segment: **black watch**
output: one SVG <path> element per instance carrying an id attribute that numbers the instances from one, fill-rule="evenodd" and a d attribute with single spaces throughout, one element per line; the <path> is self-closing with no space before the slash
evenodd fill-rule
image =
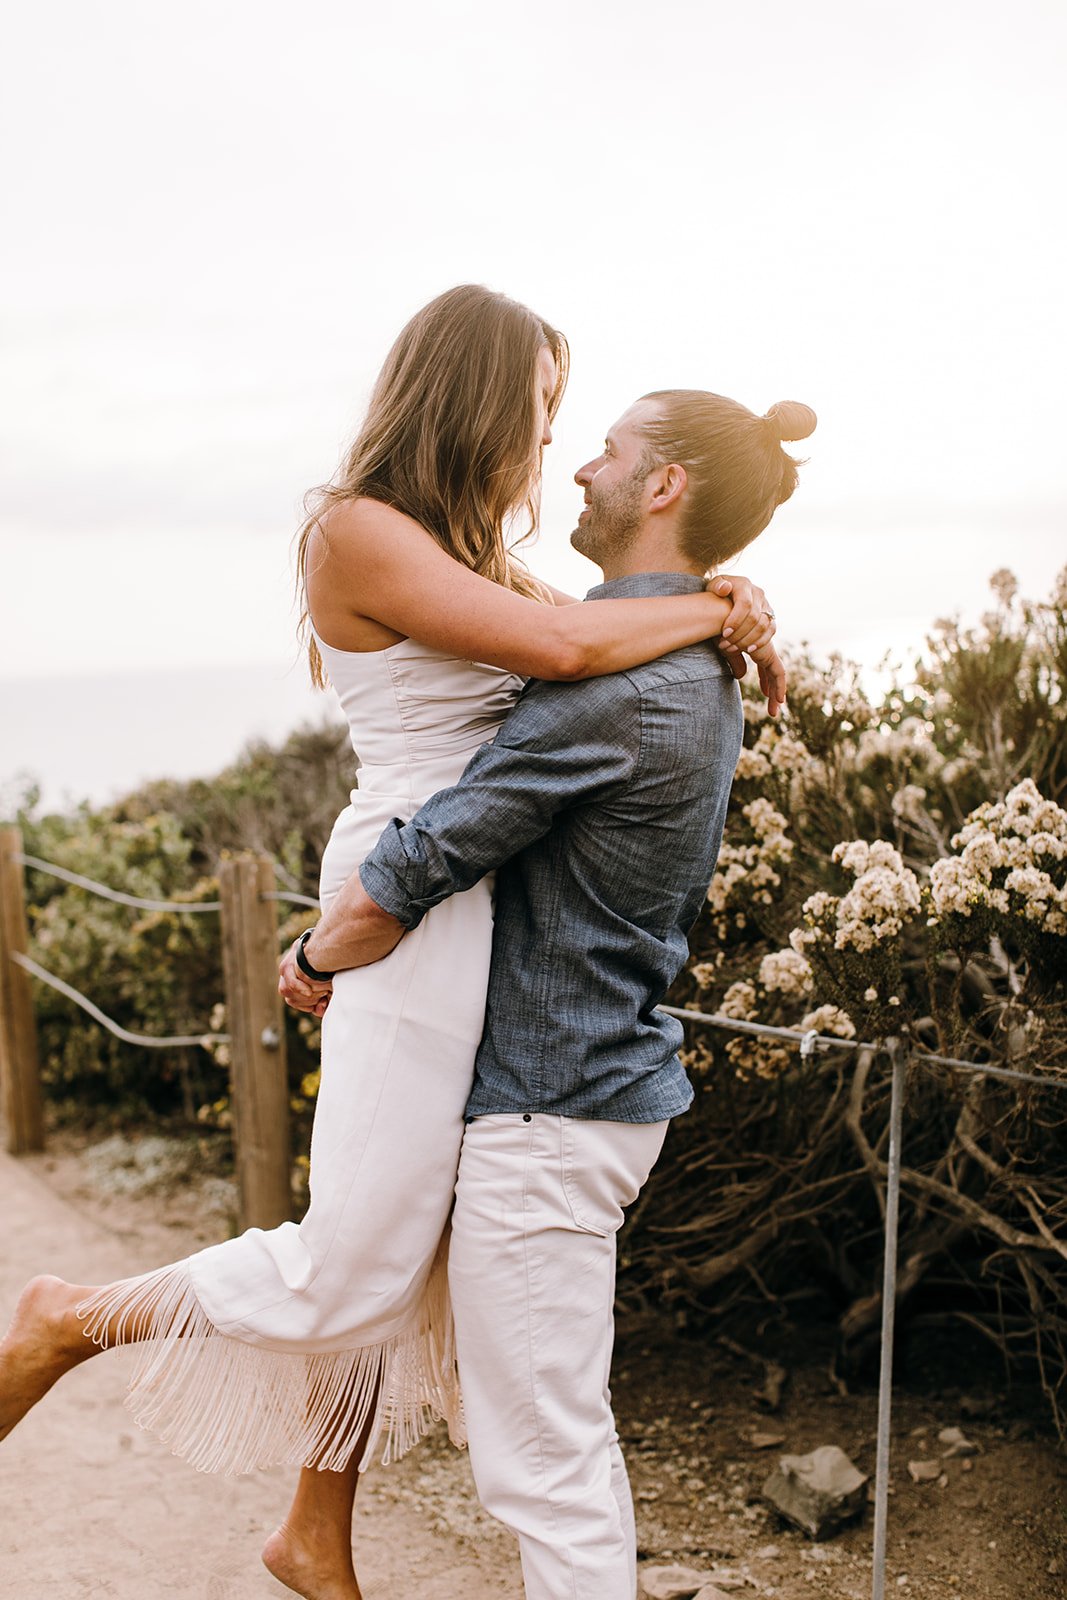
<path id="1" fill-rule="evenodd" d="M 305 946 L 314 929 L 309 928 L 302 933 L 295 942 L 294 949 L 296 963 L 305 976 L 316 982 L 332 982 L 336 974 L 332 972 L 321 971 L 312 966 L 305 953 Z"/>

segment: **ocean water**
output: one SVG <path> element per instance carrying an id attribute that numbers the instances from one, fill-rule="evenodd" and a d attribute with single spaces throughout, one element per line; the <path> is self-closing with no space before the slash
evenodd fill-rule
<path id="1" fill-rule="evenodd" d="M 209 777 L 234 759 L 247 741 L 260 737 L 278 743 L 300 723 L 344 724 L 335 696 L 310 689 L 302 664 L 268 662 L 243 666 L 200 667 L 129 674 L 62 676 L 0 681 L 0 816 L 10 815 L 13 794 L 29 779 L 41 785 L 43 806 L 57 810 L 86 799 L 98 804 L 112 800 L 148 779 L 166 776 L 180 778 Z"/>

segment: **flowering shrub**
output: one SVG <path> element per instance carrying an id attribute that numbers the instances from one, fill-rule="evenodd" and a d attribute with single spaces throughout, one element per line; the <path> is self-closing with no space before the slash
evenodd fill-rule
<path id="1" fill-rule="evenodd" d="M 783 882 L 782 871 L 792 859 L 795 844 L 786 834 L 786 818 L 764 797 L 760 797 L 740 808 L 749 842 L 724 842 L 707 895 L 707 902 L 714 917 L 716 934 L 720 940 L 728 939 L 731 928 L 744 929 L 748 922 L 748 910 L 771 905 Z"/>
<path id="2" fill-rule="evenodd" d="M 758 1305 L 808 1279 L 837 1306 L 846 1351 L 877 1325 L 877 1262 L 869 1242 L 881 1226 L 870 1177 L 880 1173 L 888 1108 L 887 1067 L 862 1042 L 902 1035 L 914 1048 L 1065 1080 L 1067 1066 L 1067 569 L 1047 606 L 1021 602 L 1009 573 L 994 575 L 995 607 L 974 630 L 939 623 L 913 683 L 869 702 L 844 664 L 790 666 L 790 702 L 779 722 L 750 707 L 723 849 L 674 1003 L 735 1019 L 839 1039 L 855 1048 L 803 1057 L 797 1041 L 690 1028 L 684 1056 L 697 1088 L 697 1112 L 672 1135 L 672 1160 L 652 1176 L 653 1191 L 626 1243 L 632 1275 L 654 1274 L 675 1304 L 713 1316 L 744 1305 L 758 1265 Z M 948 1281 L 1012 1362 L 1030 1349 L 1057 1422 L 1067 1437 L 1067 1284 L 1051 1218 L 1067 1214 L 1067 1093 L 927 1069 L 908 1078 L 901 1255 L 910 1292 L 920 1301 L 927 1269 L 937 1263 L 942 1298 Z M 734 1187 L 717 1190 L 701 1174 L 732 1173 Z"/>
<path id="3" fill-rule="evenodd" d="M 974 949 L 994 938 L 1007 937 L 1039 971 L 1053 976 L 1067 965 L 1067 811 L 1042 797 L 1033 781 L 1026 778 L 1009 792 L 1003 802 L 987 802 L 976 809 L 951 841 L 955 853 L 936 861 L 930 869 L 929 924 L 941 945 L 957 950 Z"/>

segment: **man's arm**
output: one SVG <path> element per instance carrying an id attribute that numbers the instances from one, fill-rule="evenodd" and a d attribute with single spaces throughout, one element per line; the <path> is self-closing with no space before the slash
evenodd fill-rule
<path id="1" fill-rule="evenodd" d="M 365 891 L 357 873 L 353 873 L 332 901 L 304 946 L 305 959 L 317 970 L 330 972 L 374 963 L 390 953 L 406 931 L 399 921 L 376 904 Z M 279 991 L 286 1003 L 294 1009 L 320 1016 L 324 1013 L 332 991 L 332 980 L 315 981 L 298 966 L 295 943 L 280 961 Z"/>
<path id="2" fill-rule="evenodd" d="M 531 682 L 504 722 L 495 740 L 476 751 L 456 786 L 434 795 L 407 824 L 394 820 L 325 913 L 305 948 L 309 962 L 318 969 L 333 971 L 379 959 L 396 945 L 405 930 L 415 927 L 429 908 L 451 895 L 467 888 L 549 830 L 558 812 L 621 787 L 633 773 L 639 749 L 639 703 L 636 691 L 622 675 L 568 685 Z"/>

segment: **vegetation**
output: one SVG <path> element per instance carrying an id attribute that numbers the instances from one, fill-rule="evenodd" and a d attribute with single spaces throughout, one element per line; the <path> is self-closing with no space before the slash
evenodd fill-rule
<path id="1" fill-rule="evenodd" d="M 746 698 L 746 733 L 722 853 L 673 1002 L 697 1011 L 826 1034 L 865 1047 L 803 1054 L 792 1043 L 691 1026 L 685 1054 L 698 1093 L 694 1112 L 678 1122 L 623 1238 L 620 1296 L 632 1306 L 669 1306 L 679 1318 L 788 1323 L 804 1313 L 836 1318 L 841 1373 L 861 1363 L 878 1334 L 889 1072 L 886 1053 L 866 1043 L 896 1037 L 909 1052 L 900 1251 L 901 1315 L 908 1326 L 945 1325 L 994 1342 L 1008 1364 L 1036 1370 L 1061 1435 L 1067 1433 L 1067 1089 L 1067 893 L 1067 570 L 1046 604 L 1021 601 L 1008 572 L 994 575 L 995 608 L 973 630 L 939 622 L 911 681 L 869 698 L 848 663 L 792 662 L 788 712 L 774 724 Z M 257 744 L 212 782 L 151 784 L 110 808 L 42 816 L 31 792 L 15 805 L 29 852 L 143 896 L 212 900 L 223 853 L 253 847 L 276 856 L 280 887 L 315 894 L 318 857 L 354 777 L 344 734 L 300 732 L 277 751 Z M 132 1030 L 165 1033 L 222 1028 L 220 962 L 214 917 L 131 912 L 29 871 L 33 954 Z M 175 1116 L 218 1127 L 228 1120 L 225 1050 L 142 1052 L 114 1040 L 53 991 L 36 989 L 47 1089 L 59 1117 L 118 1119 Z M 298 1149 L 304 1151 L 317 1077 L 317 1027 L 291 1017 L 288 1027 Z M 921 1063 L 920 1051 L 996 1065 L 1049 1080 L 1037 1085 Z M 308 917 L 297 910 L 280 931 L 285 941 Z"/>

